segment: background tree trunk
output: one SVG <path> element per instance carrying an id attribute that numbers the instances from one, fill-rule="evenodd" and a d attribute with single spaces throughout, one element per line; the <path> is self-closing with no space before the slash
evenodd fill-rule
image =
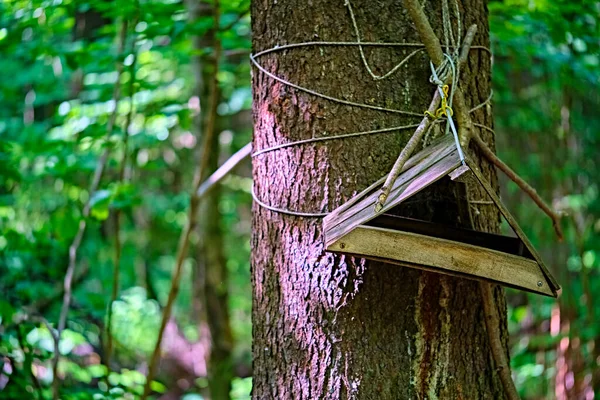
<path id="1" fill-rule="evenodd" d="M 217 185 L 207 197 L 203 206 L 202 235 L 202 239 L 197 258 L 198 264 L 196 268 L 201 270 L 202 280 L 201 278 L 202 290 L 196 294 L 201 295 L 200 300 L 205 310 L 205 315 L 209 330 L 211 340 L 209 356 L 207 361 L 208 383 L 211 400 L 225 400 L 230 398 L 231 384 L 234 375 L 232 357 L 233 339 L 230 322 L 228 298 L 229 298 L 229 280 L 223 243 L 223 231 L 221 225 L 222 217 L 219 210 L 219 203 L 221 199 L 221 188 Z M 217 168 L 219 156 L 219 142 L 215 140 L 209 168 L 213 173 Z"/>
<path id="2" fill-rule="evenodd" d="M 254 204 L 252 249 L 254 370 L 253 399 L 342 399 L 498 399 L 504 396 L 491 357 L 483 319 L 479 288 L 476 282 L 375 262 L 324 253 L 320 219 L 293 217 L 269 211 Z M 274 206 L 307 212 L 329 212 L 388 172 L 412 130 L 288 148 L 256 157 L 252 162 L 256 194 L 263 201 Z M 271 54 L 259 60 L 265 68 L 290 81 L 339 98 L 421 113 L 430 102 L 434 88 L 429 82 L 429 61 L 423 52 L 386 81 L 373 81 L 362 65 L 357 47 L 307 47 Z M 413 123 L 415 118 L 342 105 L 300 92 L 253 70 L 255 134 L 253 143 L 255 151 L 272 145 L 328 134 L 347 133 Z M 253 52 L 284 44 L 314 40 L 351 41 L 356 40 L 344 1 L 315 0 L 309 3 L 294 0 L 273 2 L 255 0 L 252 5 Z M 465 199 L 488 200 L 481 191 L 445 181 L 414 198 L 401 209 L 402 215 L 496 232 L 499 219 L 497 211 L 486 205 L 469 205 Z M 353 5 L 363 41 L 420 42 L 401 2 L 393 1 L 374 2 L 357 0 Z M 481 104 L 489 95 L 491 61 L 487 52 L 473 50 L 461 83 L 470 106 Z M 467 0 L 459 2 L 463 31 L 473 22 L 479 26 L 474 45 L 489 45 L 486 2 Z M 365 53 L 375 73 L 384 74 L 415 48 L 366 48 Z M 440 2 L 427 1 L 424 8 L 439 37 L 443 37 Z M 502 289 L 495 291 L 502 322 L 498 328 L 506 345 L 506 310 Z M 473 114 L 474 120 L 492 127 L 491 108 L 486 106 Z M 488 165 L 480 165 L 483 172 L 496 185 L 495 175 Z M 493 145 L 489 132 L 481 135 Z"/>

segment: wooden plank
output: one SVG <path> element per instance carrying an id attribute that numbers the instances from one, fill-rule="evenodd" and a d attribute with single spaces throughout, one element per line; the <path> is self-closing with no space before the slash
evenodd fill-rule
<path id="1" fill-rule="evenodd" d="M 385 181 L 388 175 L 386 174 L 368 187 L 356 195 L 326 216 L 323 220 L 323 226 L 325 230 L 334 225 L 339 221 L 339 215 L 345 211 L 365 197 L 370 195 L 374 190 L 379 188 Z"/>
<path id="2" fill-rule="evenodd" d="M 449 147 L 444 147 L 430 154 L 430 156 L 424 159 L 417 165 L 399 176 L 396 181 L 388 197 L 386 204 L 379 214 L 383 213 L 397 205 L 398 193 L 404 184 L 419 175 L 423 173 L 429 168 L 457 151 L 452 145 Z M 343 224 L 347 219 L 352 218 L 358 214 L 362 213 L 367 216 L 365 220 L 372 218 L 377 215 L 374 209 L 375 202 L 379 194 L 378 192 L 373 192 L 351 207 L 345 210 L 337 216 L 335 220 L 330 220 L 328 225 L 324 225 L 325 233 L 333 230 L 335 226 Z M 458 159 L 458 154 L 453 157 Z"/>
<path id="3" fill-rule="evenodd" d="M 383 214 L 366 223 L 367 226 L 371 226 L 413 233 L 465 243 L 527 258 L 533 259 L 533 257 L 523 243 L 518 237 L 513 237 L 461 228 L 454 227 L 443 224 L 425 221 L 388 214 Z"/>
<path id="4" fill-rule="evenodd" d="M 516 220 L 502 202 L 491 186 L 478 169 L 475 163 L 472 160 L 468 159 L 466 161 L 473 173 L 476 179 L 483 187 L 491 199 L 496 205 L 517 236 L 521 239 L 527 248 L 531 253 L 545 276 L 549 286 L 550 286 L 556 296 L 560 293 L 561 289 L 560 286 L 545 265 L 541 257 L 520 227 Z"/>
<path id="5" fill-rule="evenodd" d="M 249 157 L 252 151 L 252 143 L 248 143 L 234 154 L 222 165 L 208 178 L 201 184 L 196 193 L 197 198 L 202 198 L 240 163 L 248 157 Z"/>
<path id="6" fill-rule="evenodd" d="M 346 236 L 327 247 L 328 251 L 343 253 L 369 258 L 389 260 L 399 264 L 413 266 L 420 268 L 491 281 L 537 293 L 549 296 L 556 297 L 554 290 L 547 284 L 545 276 L 539 268 L 537 262 L 521 257 L 458 242 L 411 233 L 366 226 L 359 226 Z"/>
<path id="7" fill-rule="evenodd" d="M 437 142 L 426 148 L 408 160 L 403 171 L 404 174 L 414 167 L 421 167 L 443 157 L 449 153 L 453 148 L 454 142 L 450 136 L 446 136 Z M 386 175 L 357 195 L 336 209 L 324 219 L 324 227 L 327 229 L 339 223 L 344 217 L 343 213 L 358 202 L 365 199 L 366 197 L 374 195 L 373 190 L 379 188 L 388 176 Z M 400 186 L 402 173 L 395 183 L 394 187 Z"/>
<path id="8" fill-rule="evenodd" d="M 446 150 L 454 148 L 454 141 L 452 136 L 448 135 L 445 135 L 433 141 L 430 145 L 426 147 L 418 153 L 414 155 L 407 161 L 402 170 L 403 172 L 415 166 L 419 163 L 424 159 L 430 156 L 435 153 L 440 154 L 440 152 L 446 152 Z"/>
<path id="9" fill-rule="evenodd" d="M 356 212 L 336 226 L 325 231 L 325 236 L 326 244 L 329 244 L 346 234 L 356 227 L 369 221 L 379 215 L 396 206 L 421 190 L 427 187 L 446 175 L 461 164 L 461 163 L 455 148 L 448 156 L 438 161 L 424 169 L 418 169 L 410 170 L 401 176 L 398 180 L 402 179 L 403 184 L 395 190 L 391 192 L 387 203 L 382 212 L 376 214 L 373 207 L 377 193 L 365 200 L 362 210 Z M 356 210 L 352 207 L 348 212 Z"/>
<path id="10" fill-rule="evenodd" d="M 375 193 L 348 211 L 349 215 L 341 222 L 337 225 L 325 231 L 326 243 L 329 244 L 350 231 L 357 226 L 365 223 L 396 206 L 400 203 L 441 178 L 457 167 L 460 163 L 456 149 L 452 153 L 445 158 L 438 160 L 431 165 L 425 164 L 426 168 L 410 170 L 397 179 L 403 184 L 396 188 L 391 192 L 385 207 L 379 214 L 375 213 L 374 206 L 378 193 Z M 360 205 L 363 209 L 358 209 Z M 436 160 L 431 159 L 432 162 Z"/>
<path id="11" fill-rule="evenodd" d="M 449 135 L 446 135 L 435 141 L 430 145 L 409 159 L 403 168 L 402 173 L 412 168 L 418 164 L 423 160 L 433 154 L 437 155 L 439 157 L 449 149 L 454 146 L 453 138 Z M 385 181 L 387 174 L 371 185 L 334 210 L 327 216 L 323 219 L 323 225 L 325 230 L 336 224 L 341 214 L 366 196 L 372 195 L 372 191 L 379 188 Z"/>
<path id="12" fill-rule="evenodd" d="M 461 166 L 450 173 L 449 176 L 452 180 L 458 182 L 467 184 L 472 178 L 472 173 L 470 168 L 466 165 L 461 165 Z"/>

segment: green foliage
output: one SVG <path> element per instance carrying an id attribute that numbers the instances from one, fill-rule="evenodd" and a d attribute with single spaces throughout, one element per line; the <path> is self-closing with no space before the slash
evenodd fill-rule
<path id="1" fill-rule="evenodd" d="M 0 1 L 0 68 L 7 79 L 0 80 L 0 291 L 5 295 L 0 304 L 0 353 L 8 356 L 0 361 L 0 388 L 0 397 L 21 398 L 51 398 L 51 360 L 54 352 L 52 335 L 37 315 L 42 315 L 54 330 L 60 309 L 62 281 L 68 261 L 68 252 L 82 217 L 82 208 L 89 199 L 91 208 L 86 233 L 79 250 L 71 313 L 60 343 L 61 359 L 58 372 L 63 380 L 61 391 L 64 399 L 104 399 L 133 398 L 140 394 L 144 383 L 143 365 L 155 344 L 160 318 L 160 301 L 164 301 L 179 232 L 185 221 L 185 209 L 195 161 L 193 149 L 198 140 L 192 135 L 192 119 L 197 112 L 190 89 L 195 81 L 190 72 L 190 56 L 195 55 L 191 38 L 195 34 L 205 36 L 213 26 L 209 15 L 190 23 L 183 1 L 125 0 L 117 3 L 101 0 L 79 2 L 68 0 Z M 249 65 L 238 58 L 224 60 L 219 78 L 222 94 L 220 125 L 231 126 L 230 120 L 242 121 L 225 133 L 221 151 L 225 157 L 249 141 L 250 119 Z M 236 335 L 236 363 L 249 362 L 250 315 L 248 245 L 243 251 L 228 249 L 227 257 L 233 276 L 230 298 Z M 114 212 L 121 211 L 122 256 L 120 266 L 122 278 L 118 301 L 112 305 L 115 357 L 110 374 L 100 363 L 105 344 L 105 318 L 111 291 L 114 250 Z M 229 1 L 222 6 L 222 36 L 224 51 L 246 50 L 250 47 L 248 1 Z M 223 193 L 223 221 L 228 239 L 248 241 L 248 227 L 239 223 L 238 208 L 249 208 L 248 186 L 227 188 Z M 189 320 L 192 286 L 186 285 L 174 313 L 183 330 L 197 330 L 197 321 Z M 105 149 L 110 151 L 106 172 L 98 190 L 89 193 L 90 182 L 97 164 Z M 129 21 L 124 53 L 118 53 L 116 43 L 123 21 Z M 116 107 L 115 130 L 107 137 L 107 125 Z M 118 181 L 124 153 L 126 152 L 125 182 Z M 116 62 L 124 62 L 122 78 L 117 82 Z M 208 46 L 202 50 L 202 63 L 208 61 L 212 51 Z M 169 389 L 157 381 L 152 387 L 160 393 Z M 115 102 L 114 85 L 120 85 L 121 96 Z M 194 254 L 189 254 L 188 266 L 194 265 Z M 190 268 L 185 282 L 191 282 Z M 190 394 L 201 390 L 191 386 Z"/>
<path id="2" fill-rule="evenodd" d="M 600 105 L 598 71 L 600 49 L 598 43 L 600 15 L 597 2 L 539 1 L 490 2 L 492 42 L 495 58 L 494 68 L 495 108 L 498 150 L 502 158 L 537 189 L 540 194 L 565 214 L 563 221 L 565 241 L 558 245 L 552 235 L 551 224 L 515 186 L 509 183 L 504 193 L 526 231 L 545 258 L 563 286 L 563 293 L 558 302 L 514 295 L 510 302 L 510 326 L 513 337 L 512 361 L 517 383 L 523 398 L 548 398 L 563 391 L 568 398 L 583 396 L 582 391 L 591 390 L 588 376 L 595 374 L 595 386 L 599 390 L 597 359 L 600 327 L 592 322 L 599 318 L 600 303 L 594 294 L 600 290 L 598 250 L 600 246 L 600 209 L 598 160 L 600 117 L 596 111 Z"/>

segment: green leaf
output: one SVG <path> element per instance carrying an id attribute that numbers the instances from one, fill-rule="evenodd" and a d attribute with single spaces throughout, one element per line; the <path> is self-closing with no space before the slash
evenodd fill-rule
<path id="1" fill-rule="evenodd" d="M 0 317 L 1 321 L 0 322 L 4 325 L 10 323 L 12 320 L 13 315 L 17 312 L 16 311 L 12 305 L 6 301 L 4 300 L 0 300 Z"/>
<path id="2" fill-rule="evenodd" d="M 91 211 L 91 216 L 100 221 L 106 220 L 109 215 L 109 210 L 110 200 L 113 193 L 109 190 L 101 190 L 94 192 L 90 200 Z"/>

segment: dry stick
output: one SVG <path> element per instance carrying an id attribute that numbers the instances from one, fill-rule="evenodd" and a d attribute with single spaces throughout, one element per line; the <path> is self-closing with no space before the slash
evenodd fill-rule
<path id="1" fill-rule="evenodd" d="M 480 282 L 480 289 L 483 301 L 484 314 L 486 327 L 488 334 L 490 346 L 499 376 L 505 389 L 505 394 L 508 400 L 519 400 L 519 396 L 512 379 L 510 369 L 504 347 L 501 342 L 499 334 L 496 333 L 500 324 L 493 293 L 493 285 L 486 282 Z"/>
<path id="2" fill-rule="evenodd" d="M 404 0 L 405 6 L 412 20 L 429 56 L 437 67 L 439 65 L 444 61 L 444 54 L 439 39 L 433 30 L 427 17 L 418 1 L 419 0 Z"/>
<path id="3" fill-rule="evenodd" d="M 62 332 L 65 328 L 72 295 L 72 283 L 77 261 L 77 252 L 83 238 L 86 227 L 86 220 L 89 216 L 91 208 L 91 201 L 93 193 L 97 190 L 109 157 L 110 149 L 107 147 L 102 154 L 96 165 L 94 174 L 89 191 L 89 198 L 84 207 L 82 214 L 82 219 L 79 224 L 79 228 L 69 249 L 69 263 L 65 274 L 63 302 L 59 318 L 57 329 L 57 335 L 60 339 Z M 117 48 L 118 56 L 116 64 L 117 77 L 112 96 L 115 107 L 109 119 L 105 137 L 108 139 L 113 132 L 118 112 L 118 103 L 120 96 L 120 80 L 123 70 L 123 64 L 121 57 L 123 52 L 128 24 L 127 20 L 124 19 L 121 24 L 121 28 L 119 34 Z M 54 347 L 54 356 L 52 365 L 53 377 L 52 387 L 53 399 L 58 400 L 59 396 L 60 382 L 58 378 L 58 364 L 60 356 L 58 342 L 57 340 Z"/>
<path id="4" fill-rule="evenodd" d="M 406 8 L 422 40 L 428 54 L 435 65 L 438 66 L 444 61 L 444 54 L 438 38 L 432 28 L 427 17 L 418 1 L 419 0 L 404 0 Z M 462 147 L 467 147 L 471 129 L 471 124 L 466 105 L 461 89 L 458 87 L 454 89 L 453 107 L 457 117 L 458 133 Z"/>
<path id="5" fill-rule="evenodd" d="M 397 178 L 401 172 L 405 164 L 412 154 L 423 136 L 429 129 L 433 121 L 427 116 L 425 116 L 406 145 L 401 152 L 390 172 L 382 188 L 375 205 L 375 211 L 379 213 L 382 209 Z M 468 30 L 463 43 L 459 60 L 459 64 L 465 64 L 477 29 L 477 25 L 472 25 Z M 434 114 L 439 105 L 441 98 L 438 90 L 436 90 L 432 101 L 428 109 L 427 115 Z M 445 81 L 450 81 L 452 77 L 448 76 Z"/>
<path id="6" fill-rule="evenodd" d="M 113 312 L 112 307 L 118 296 L 120 284 L 120 264 L 122 253 L 122 244 L 120 231 L 121 229 L 121 209 L 116 209 L 114 216 L 114 254 L 113 277 L 113 285 L 110 299 L 108 305 L 107 312 L 106 335 L 107 344 L 105 352 L 104 363 L 107 369 L 107 377 L 110 373 L 111 369 L 110 364 L 114 347 L 112 331 L 112 320 Z M 135 94 L 135 69 L 137 57 L 135 53 L 135 47 L 136 39 L 134 38 L 131 45 L 131 54 L 133 54 L 133 60 L 129 68 L 130 76 L 128 88 L 129 98 L 129 108 L 123 128 L 123 154 L 121 160 L 118 179 L 118 182 L 125 183 L 125 174 L 128 156 L 129 129 L 132 119 L 134 111 L 133 99 Z M 137 25 L 134 22 L 132 26 Z"/>
<path id="7" fill-rule="evenodd" d="M 433 121 L 429 116 L 425 116 L 420 123 L 406 145 L 402 150 L 381 188 L 381 192 L 375 204 L 375 212 L 379 212 L 383 209 L 384 205 L 395 182 L 406 162 L 412 154 L 425 133 L 429 131 Z M 439 105 L 441 98 L 438 90 L 436 90 L 433 98 L 428 108 L 428 113 L 434 114 Z"/>
<path id="8" fill-rule="evenodd" d="M 547 205 L 541 197 L 537 194 L 536 190 L 532 187 L 522 178 L 500 159 L 487 145 L 481 138 L 479 135 L 473 135 L 472 138 L 487 159 L 522 189 L 536 204 L 543 211 L 552 219 L 553 224 L 556 234 L 561 241 L 563 238 L 563 233 L 560 224 L 560 217 L 551 207 Z"/>
<path id="9" fill-rule="evenodd" d="M 488 283 L 480 282 L 481 293 L 483 302 L 488 336 L 493 356 L 498 367 L 501 380 L 506 394 L 510 400 L 514 400 L 519 398 L 510 374 L 510 369 L 503 352 L 503 349 L 498 332 L 498 317 L 493 308 L 495 303 L 491 287 Z M 425 45 L 431 59 L 438 65 L 442 61 L 443 53 L 439 41 L 432 29 L 426 16 L 417 0 L 405 0 L 405 4 Z M 461 140 L 468 142 L 470 136 L 470 118 L 466 110 L 463 96 L 459 88 L 455 88 L 455 107 L 458 115 L 459 133 Z M 476 134 L 471 136 L 478 137 Z M 492 321 L 496 322 L 495 326 Z"/>
<path id="10" fill-rule="evenodd" d="M 148 368 L 148 372 L 141 400 L 145 400 L 151 392 L 151 384 L 157 369 L 160 358 L 161 343 L 166 326 L 171 317 L 173 305 L 178 293 L 184 261 L 189 245 L 189 238 L 191 233 L 195 228 L 200 199 L 196 193 L 206 173 L 210 157 L 211 145 L 215 137 L 215 126 L 219 96 L 217 75 L 222 51 L 221 44 L 218 34 L 218 30 L 220 19 L 220 7 L 219 0 L 215 0 L 213 4 L 213 13 L 215 30 L 214 35 L 214 50 L 213 69 L 209 84 L 209 107 L 205 129 L 201 158 L 196 169 L 188 212 L 188 219 L 179 239 L 175 266 L 173 272 L 171 286 L 166 304 L 163 310 L 161 323 L 157 339 Z M 195 42 L 195 46 L 200 44 Z"/>
<path id="11" fill-rule="evenodd" d="M 201 184 L 196 193 L 196 196 L 200 198 L 204 197 L 226 176 L 240 163 L 244 160 L 249 157 L 252 151 L 252 144 L 248 143 L 234 154 L 208 178 Z"/>
<path id="12" fill-rule="evenodd" d="M 524 191 L 528 194 L 537 205 L 552 219 L 555 231 L 559 239 L 562 240 L 562 233 L 560 225 L 560 216 L 549 207 L 531 186 L 530 186 L 495 155 L 471 128 L 472 123 L 466 109 L 463 94 L 459 87 L 455 89 L 455 107 L 457 114 L 457 121 L 459 128 L 459 135 L 462 146 L 466 148 L 471 139 L 475 139 L 475 142 L 489 161 L 500 169 Z M 442 49 L 438 40 L 433 31 L 425 14 L 417 0 L 405 0 L 406 7 L 425 45 L 427 51 L 431 59 L 437 64 L 441 61 L 443 56 Z"/>

